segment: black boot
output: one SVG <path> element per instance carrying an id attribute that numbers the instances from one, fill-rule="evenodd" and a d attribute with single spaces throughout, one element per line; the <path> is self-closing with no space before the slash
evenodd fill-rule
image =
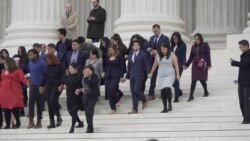
<path id="1" fill-rule="evenodd" d="M 59 117 L 61 116 L 57 117 L 57 122 L 56 127 L 57 127 L 61 126 L 62 122 L 63 121 L 61 117 Z"/>
<path id="2" fill-rule="evenodd" d="M 69 133 L 74 133 L 74 126 L 71 126 Z"/>
<path id="3" fill-rule="evenodd" d="M 74 127 L 77 128 L 83 128 L 84 126 L 84 124 L 82 120 L 81 122 L 78 122 L 80 123 L 76 126 Z"/>
<path id="4" fill-rule="evenodd" d="M 48 128 L 48 129 L 57 127 L 55 126 L 55 122 L 54 119 L 51 119 L 50 121 L 50 125 L 46 127 Z"/>
<path id="5" fill-rule="evenodd" d="M 86 133 L 94 133 L 94 130 L 92 125 L 88 125 Z"/>
<path id="6" fill-rule="evenodd" d="M 175 97 L 174 102 L 174 103 L 178 103 L 179 101 L 178 97 Z"/>
<path id="7" fill-rule="evenodd" d="M 167 107 L 167 99 L 166 95 L 167 97 L 166 93 L 166 89 L 162 89 L 161 92 L 161 98 L 163 103 L 163 107 L 164 107 L 162 111 L 160 112 L 163 113 L 167 113 L 168 112 Z"/>
<path id="8" fill-rule="evenodd" d="M 187 101 L 190 102 L 194 100 L 194 97 L 192 96 L 191 95 Z"/>
<path id="9" fill-rule="evenodd" d="M 168 106 L 168 110 L 167 108 L 168 111 L 172 111 L 172 93 L 171 88 L 167 88 L 166 92 L 167 90 L 167 94 Z"/>
<path id="10" fill-rule="evenodd" d="M 12 129 L 16 129 L 20 128 L 21 124 L 20 120 L 17 120 L 15 125 L 13 125 Z"/>
<path id="11" fill-rule="evenodd" d="M 21 109 L 20 114 L 21 117 L 25 117 L 25 113 L 24 109 Z"/>
<path id="12" fill-rule="evenodd" d="M 10 125 L 6 125 L 3 129 L 10 129 Z"/>
<path id="13" fill-rule="evenodd" d="M 194 97 L 192 92 L 191 92 L 188 100 L 186 101 L 190 102 L 194 100 Z"/>
<path id="14" fill-rule="evenodd" d="M 208 97 L 209 96 L 209 92 L 205 92 L 203 96 L 204 97 Z"/>

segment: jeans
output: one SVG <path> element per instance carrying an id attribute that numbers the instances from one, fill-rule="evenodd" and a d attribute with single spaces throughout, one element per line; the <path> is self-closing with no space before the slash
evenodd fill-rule
<path id="1" fill-rule="evenodd" d="M 36 102 L 37 110 L 37 119 L 42 119 L 43 106 L 44 102 L 44 95 L 39 92 L 39 86 L 38 86 L 31 84 L 30 86 L 29 101 L 28 107 L 29 109 L 29 117 L 33 118 L 34 116 L 34 110 L 35 104 Z"/>

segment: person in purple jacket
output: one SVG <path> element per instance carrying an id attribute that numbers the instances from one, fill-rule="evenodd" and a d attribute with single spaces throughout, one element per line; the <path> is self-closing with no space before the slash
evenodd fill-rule
<path id="1" fill-rule="evenodd" d="M 210 70 L 212 65 L 211 64 L 210 48 L 208 43 L 207 42 L 203 42 L 203 38 L 201 34 L 200 33 L 196 33 L 194 36 L 195 43 L 194 44 L 191 49 L 190 55 L 188 60 L 186 64 L 182 67 L 185 69 L 187 69 L 192 62 L 192 80 L 190 94 L 188 101 L 189 102 L 193 100 L 194 98 L 193 94 L 196 86 L 196 82 L 199 81 L 200 81 L 202 86 L 204 90 L 204 94 L 203 97 L 207 97 L 209 94 L 208 90 L 207 89 L 207 84 L 206 82 L 208 78 L 208 70 Z"/>

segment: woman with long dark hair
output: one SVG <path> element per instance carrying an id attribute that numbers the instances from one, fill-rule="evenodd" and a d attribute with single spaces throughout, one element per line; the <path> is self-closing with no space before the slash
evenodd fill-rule
<path id="1" fill-rule="evenodd" d="M 179 69 L 180 77 L 182 74 L 183 70 L 182 66 L 186 64 L 186 47 L 187 49 L 185 42 L 182 40 L 181 35 L 179 32 L 174 32 L 172 35 L 170 40 L 171 44 L 171 49 L 175 54 L 177 56 Z M 175 97 L 174 103 L 175 102 L 179 102 L 179 97 L 183 95 L 182 90 L 180 88 L 180 82 L 176 79 L 174 83 Z"/>
<path id="2" fill-rule="evenodd" d="M 0 51 L 0 55 L 2 55 L 5 59 L 8 58 L 9 58 L 9 53 L 7 49 L 3 49 Z"/>
<path id="3" fill-rule="evenodd" d="M 179 82 L 180 78 L 178 64 L 178 60 L 175 54 L 171 52 L 171 49 L 169 45 L 168 44 L 162 43 L 159 52 L 156 56 L 155 61 L 153 65 L 152 69 L 149 75 L 150 79 L 151 78 L 154 72 L 159 65 L 157 79 L 157 90 L 158 88 L 161 92 L 161 96 L 164 108 L 163 109 L 162 113 L 165 113 L 169 111 L 172 111 L 172 94 L 171 87 L 172 87 L 175 80 L 176 78 Z"/>
<path id="4" fill-rule="evenodd" d="M 185 69 L 187 69 L 192 62 L 192 81 L 191 85 L 190 94 L 188 101 L 189 102 L 193 100 L 194 98 L 193 94 L 196 86 L 196 82 L 199 81 L 200 81 L 202 86 L 204 90 L 204 94 L 203 97 L 207 97 L 209 94 L 209 93 L 207 89 L 207 83 L 206 83 L 208 76 L 208 70 L 212 69 L 211 68 L 211 63 L 210 48 L 208 43 L 203 41 L 203 38 L 201 34 L 200 33 L 196 33 L 194 36 L 195 41 L 193 46 L 192 47 L 189 58 L 185 66 L 182 67 Z"/>
<path id="5" fill-rule="evenodd" d="M 136 41 L 140 42 L 141 46 L 142 44 L 141 50 L 148 54 L 147 49 L 149 47 L 149 43 L 145 38 L 138 34 L 133 34 L 135 35 L 131 35 L 133 36 L 131 37 L 129 46 L 128 50 L 129 54 L 132 50 L 133 42 Z"/>
<path id="6" fill-rule="evenodd" d="M 89 65 L 85 67 L 83 72 L 84 74 L 84 78 L 83 76 L 82 82 L 83 90 L 82 88 L 83 96 L 83 101 L 84 105 L 85 113 L 87 124 L 88 124 L 86 133 L 92 133 L 94 132 L 93 119 L 95 106 L 99 96 L 100 96 L 100 92 L 98 88 L 99 84 L 98 76 L 94 73 L 95 71 L 92 65 Z"/>
<path id="7" fill-rule="evenodd" d="M 45 90 L 44 92 L 47 100 L 48 106 L 49 117 L 50 119 L 50 125 L 46 128 L 53 128 L 61 126 L 62 120 L 61 115 L 59 109 L 59 97 L 61 92 L 62 92 L 66 74 L 66 69 L 64 64 L 60 63 L 58 59 L 54 54 L 50 53 L 46 55 L 46 59 L 48 66 L 45 76 L 45 82 L 42 84 L 45 85 Z M 57 117 L 57 124 L 55 124 L 54 116 L 56 115 Z"/>
<path id="8" fill-rule="evenodd" d="M 124 77 L 123 76 L 125 72 L 125 64 L 124 59 L 120 53 L 119 55 L 119 52 L 116 46 L 114 45 L 112 45 L 108 50 L 108 55 L 106 63 L 105 71 L 105 90 L 108 94 L 109 98 L 109 102 L 112 112 L 111 110 L 110 114 L 115 114 L 117 109 L 116 108 L 116 104 L 118 104 L 120 99 L 118 95 L 117 96 L 119 85 L 120 79 Z"/>
<path id="9" fill-rule="evenodd" d="M 107 57 L 108 57 L 108 48 L 110 47 L 111 43 L 108 37 L 103 37 L 101 40 L 100 48 L 102 52 L 103 56 L 102 55 L 103 65 L 103 70 L 105 70 Z M 105 78 L 104 80 L 103 75 L 100 81 L 100 85 L 105 85 Z M 105 100 L 108 100 L 108 95 L 106 91 L 105 92 Z"/>
<path id="10" fill-rule="evenodd" d="M 29 73 L 28 61 L 27 52 L 24 46 L 20 46 L 18 49 L 18 55 L 20 58 L 19 63 L 18 63 L 20 68 L 27 77 Z M 25 107 L 27 107 L 28 96 L 27 87 L 28 86 L 22 85 L 23 93 L 23 99 Z M 21 112 L 21 116 L 25 116 L 24 109 L 22 109 Z"/>
<path id="11" fill-rule="evenodd" d="M 1 97 L 0 102 L 1 108 L 4 109 L 4 114 L 6 125 L 4 128 L 5 129 L 10 129 L 10 125 L 11 115 L 12 112 L 16 120 L 16 124 L 11 128 L 15 129 L 19 128 L 21 124 L 20 120 L 20 116 L 19 109 L 24 107 L 24 104 L 22 98 L 22 90 L 21 83 L 25 84 L 26 85 L 28 84 L 28 80 L 25 77 L 22 71 L 23 70 L 18 69 L 15 62 L 12 58 L 6 58 L 4 61 L 4 70 L 3 70 L 1 75 L 0 96 Z"/>
<path id="12" fill-rule="evenodd" d="M 111 37 L 111 41 L 110 39 L 112 45 L 116 46 L 118 50 L 122 57 L 124 63 L 125 73 L 127 72 L 126 67 L 126 61 L 128 58 L 129 53 L 127 48 L 125 44 L 123 42 L 119 34 L 115 34 Z M 118 92 L 119 98 L 120 100 L 122 96 L 123 98 L 123 93 L 119 88 L 119 84 L 118 87 Z"/>
<path id="13" fill-rule="evenodd" d="M 72 119 L 72 122 L 71 127 L 69 133 L 74 133 L 75 126 L 76 122 L 78 122 L 78 126 L 77 124 L 76 128 L 82 128 L 84 125 L 82 121 L 80 119 L 78 115 L 78 111 L 81 106 L 80 106 L 82 103 L 82 94 L 81 90 L 77 90 L 82 88 L 82 75 L 76 63 L 72 63 L 69 67 L 69 74 L 66 79 L 65 82 L 66 91 L 67 99 L 67 109 Z"/>

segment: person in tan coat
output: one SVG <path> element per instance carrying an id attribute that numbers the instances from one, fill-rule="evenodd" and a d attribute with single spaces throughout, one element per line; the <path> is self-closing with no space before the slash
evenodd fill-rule
<path id="1" fill-rule="evenodd" d="M 73 12 L 72 9 L 72 5 L 70 4 L 66 4 L 65 9 L 66 7 L 66 11 L 63 15 L 62 17 L 61 15 L 61 24 L 67 31 L 67 38 L 70 39 L 76 39 L 78 37 L 77 34 L 78 17 L 77 13 Z"/>

